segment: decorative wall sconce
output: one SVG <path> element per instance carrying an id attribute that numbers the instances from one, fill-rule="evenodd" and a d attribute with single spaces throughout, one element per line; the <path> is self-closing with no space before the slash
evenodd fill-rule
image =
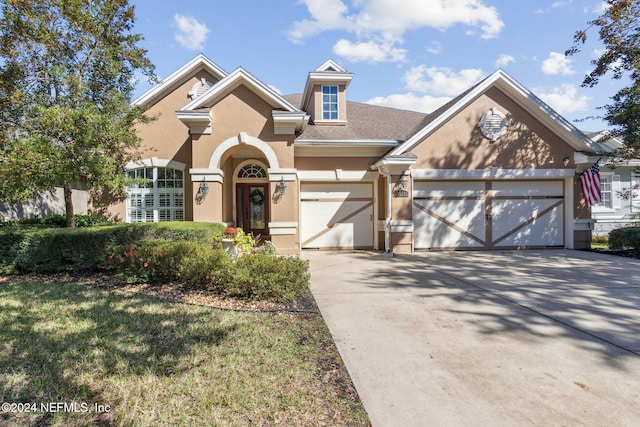
<path id="1" fill-rule="evenodd" d="M 562 160 L 563 160 L 563 164 L 564 166 L 568 166 L 569 165 L 570 157 L 568 156 L 564 156 Z"/>
<path id="2" fill-rule="evenodd" d="M 203 198 L 206 197 L 209 191 L 209 187 L 207 182 L 205 181 L 204 181 L 200 183 L 199 192 L 202 196 Z"/>
<path id="3" fill-rule="evenodd" d="M 280 181 L 277 185 L 276 189 L 278 193 L 282 196 L 285 194 L 287 186 L 285 182 L 283 176 Z"/>
<path id="4" fill-rule="evenodd" d="M 195 197 L 196 204 L 201 205 L 204 200 L 208 194 L 209 190 L 209 186 L 207 182 L 203 181 L 204 182 L 200 182 L 200 183 L 197 193 Z"/>
<path id="5" fill-rule="evenodd" d="M 397 197 L 408 197 L 408 179 L 407 175 L 403 174 L 400 177 L 396 186 L 396 190 L 394 192 L 394 196 Z"/>

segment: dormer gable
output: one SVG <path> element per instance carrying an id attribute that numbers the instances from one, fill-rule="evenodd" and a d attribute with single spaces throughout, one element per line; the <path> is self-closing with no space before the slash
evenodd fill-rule
<path id="1" fill-rule="evenodd" d="M 273 107 L 272 114 L 275 134 L 297 134 L 301 132 L 308 120 L 308 116 L 285 99 L 268 86 L 259 80 L 243 68 L 238 68 L 196 97 L 175 114 L 194 134 L 208 134 L 212 131 L 211 127 L 212 119 L 211 107 L 241 85 L 247 88 L 263 100 Z"/>
<path id="2" fill-rule="evenodd" d="M 353 77 L 353 73 L 349 72 L 332 60 L 328 60 L 314 71 L 309 73 L 303 94 L 301 104 L 301 109 L 307 112 L 310 116 L 310 122 L 316 125 L 345 125 L 347 122 L 347 104 L 346 91 Z"/>

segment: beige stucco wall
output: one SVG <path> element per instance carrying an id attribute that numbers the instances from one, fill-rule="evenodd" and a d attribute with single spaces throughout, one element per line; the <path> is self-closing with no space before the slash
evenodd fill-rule
<path id="1" fill-rule="evenodd" d="M 573 162 L 573 149 L 517 104 L 496 88 L 492 88 L 447 122 L 411 151 L 419 157 L 414 169 L 484 169 L 494 167 L 507 169 L 530 168 L 558 168 L 575 167 L 571 163 L 565 167 L 563 160 L 566 156 Z M 506 135 L 493 142 L 485 137 L 478 126 L 481 116 L 491 108 L 497 108 L 511 120 L 511 125 Z"/>

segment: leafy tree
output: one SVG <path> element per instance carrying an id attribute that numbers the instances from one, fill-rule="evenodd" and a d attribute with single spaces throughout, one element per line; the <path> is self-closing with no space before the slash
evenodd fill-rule
<path id="1" fill-rule="evenodd" d="M 585 78 L 582 87 L 592 87 L 598 84 L 600 78 L 610 73 L 614 79 L 622 79 L 629 76 L 630 83 L 612 96 L 612 103 L 601 107 L 605 112 L 603 118 L 614 127 L 614 133 L 625 141 L 625 147 L 618 154 L 625 159 L 640 158 L 640 0 L 606 0 L 607 7 L 602 15 L 588 23 L 588 27 L 575 33 L 572 47 L 566 51 L 566 55 L 576 54 L 587 40 L 587 33 L 592 28 L 598 28 L 599 37 L 604 46 L 604 51 L 600 57 L 592 61 L 594 68 Z"/>
<path id="2" fill-rule="evenodd" d="M 150 121 L 141 109 L 130 105 L 136 72 L 155 80 L 154 66 L 146 56 L 146 51 L 137 46 L 143 36 L 132 32 L 135 19 L 134 7 L 129 5 L 127 0 L 1 0 L 0 33 L 0 147 L 2 151 L 0 162 L 0 199 L 11 202 L 25 201 L 57 185 L 63 185 L 67 226 L 73 226 L 72 184 L 85 180 L 90 187 L 102 188 L 122 196 L 126 178 L 122 168 L 125 163 L 136 158 L 141 144 L 133 125 Z"/>

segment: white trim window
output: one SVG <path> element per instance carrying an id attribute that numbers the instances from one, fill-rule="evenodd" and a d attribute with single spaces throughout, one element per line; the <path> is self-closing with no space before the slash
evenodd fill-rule
<path id="1" fill-rule="evenodd" d="M 322 120 L 338 120 L 338 85 L 322 85 Z"/>
<path id="2" fill-rule="evenodd" d="M 613 193 L 612 189 L 613 179 L 613 173 L 606 173 L 602 172 L 600 178 L 601 201 L 593 206 L 597 210 L 613 210 Z"/>
<path id="3" fill-rule="evenodd" d="M 131 169 L 127 171 L 127 177 L 137 182 L 127 185 L 128 194 L 126 207 L 127 211 L 127 222 L 149 222 L 184 221 L 184 174 L 182 170 L 166 167 L 151 166 Z"/>

